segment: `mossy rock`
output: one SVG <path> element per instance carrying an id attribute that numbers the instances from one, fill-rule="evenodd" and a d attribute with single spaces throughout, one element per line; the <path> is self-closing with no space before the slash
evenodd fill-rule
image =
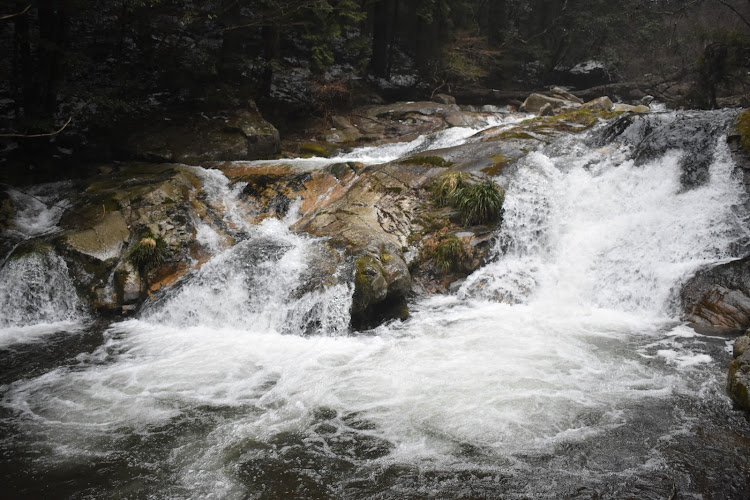
<path id="1" fill-rule="evenodd" d="M 322 142 L 316 142 L 314 143 L 304 143 L 299 146 L 299 152 L 302 157 L 323 157 L 327 158 L 333 155 L 336 150 L 334 145 Z"/>
<path id="2" fill-rule="evenodd" d="M 366 255 L 358 258 L 355 262 L 355 286 L 353 310 L 358 311 L 364 310 L 371 305 L 380 302 L 386 298 L 387 294 L 388 285 L 385 278 L 385 272 L 379 260 L 372 256 Z"/>
<path id="3" fill-rule="evenodd" d="M 447 168 L 452 167 L 453 163 L 439 156 L 418 155 L 416 156 L 411 156 L 399 161 L 398 163 L 404 165 L 416 165 L 428 167 L 441 168 Z"/>
<path id="4" fill-rule="evenodd" d="M 12 253 L 10 257 L 11 260 L 17 260 L 34 255 L 39 256 L 45 256 L 51 251 L 52 247 L 48 242 L 41 240 L 30 240 L 19 245 Z"/>
<path id="5" fill-rule="evenodd" d="M 411 283 L 411 276 L 407 267 L 402 259 L 383 248 L 378 255 L 362 255 L 355 260 L 355 287 L 352 308 L 352 326 L 356 329 L 364 329 L 373 327 L 389 319 L 407 319 L 408 313 L 405 298 L 410 289 Z"/>
<path id="6" fill-rule="evenodd" d="M 481 172 L 487 175 L 494 177 L 500 174 L 504 167 L 509 164 L 511 160 L 502 154 L 491 156 L 490 160 L 493 162 L 491 166 L 481 169 Z"/>

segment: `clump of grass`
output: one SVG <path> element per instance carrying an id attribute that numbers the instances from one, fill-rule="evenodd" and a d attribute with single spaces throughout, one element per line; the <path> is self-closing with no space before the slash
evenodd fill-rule
<path id="1" fill-rule="evenodd" d="M 468 185 L 468 175 L 462 172 L 451 172 L 440 176 L 431 187 L 431 195 L 433 203 L 439 207 L 449 206 L 453 205 L 452 201 L 457 191 Z"/>
<path id="2" fill-rule="evenodd" d="M 451 206 L 459 210 L 464 225 L 471 225 L 484 224 L 499 221 L 502 215 L 502 208 L 504 200 L 504 191 L 496 184 L 490 180 L 479 183 L 467 174 L 460 172 L 451 172 L 438 178 L 431 187 L 431 195 L 433 203 L 439 207 Z"/>
<path id="3" fill-rule="evenodd" d="M 430 156 L 418 155 L 406 158 L 398 162 L 399 164 L 408 165 L 417 165 L 429 167 L 442 168 L 449 168 L 453 163 L 438 156 Z"/>
<path id="4" fill-rule="evenodd" d="M 131 249 L 128 254 L 128 259 L 137 270 L 140 276 L 145 279 L 149 271 L 158 267 L 165 263 L 167 254 L 167 245 L 163 238 L 159 237 L 155 238 L 152 234 L 145 234 Z"/>
<path id="5" fill-rule="evenodd" d="M 458 270 L 461 262 L 468 258 L 469 255 L 465 248 L 464 244 L 458 237 L 451 236 L 439 243 L 435 249 L 433 255 L 433 259 L 438 268 L 443 272 L 448 272 L 452 270 Z"/>
<path id="6" fill-rule="evenodd" d="M 504 191 L 492 181 L 488 180 L 479 184 L 463 187 L 455 192 L 452 198 L 455 207 L 460 211 L 465 225 L 485 224 L 497 221 L 501 218 L 504 198 Z"/>

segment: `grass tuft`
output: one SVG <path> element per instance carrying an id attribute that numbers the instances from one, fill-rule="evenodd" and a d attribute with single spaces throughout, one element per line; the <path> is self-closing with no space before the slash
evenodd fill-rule
<path id="1" fill-rule="evenodd" d="M 451 236 L 439 243 L 434 252 L 433 258 L 438 268 L 443 272 L 447 272 L 458 269 L 462 261 L 468 258 L 469 255 L 465 248 L 464 244 L 458 237 Z"/>
<path id="2" fill-rule="evenodd" d="M 138 271 L 139 275 L 143 278 L 147 277 L 148 272 L 164 264 L 166 260 L 167 252 L 167 245 L 163 238 L 159 237 L 155 238 L 151 235 L 144 235 L 139 242 L 134 245 L 128 254 L 128 259 Z"/>
<path id="3" fill-rule="evenodd" d="M 462 172 L 451 172 L 440 176 L 431 187 L 431 195 L 433 203 L 439 207 L 452 206 L 454 197 L 457 191 L 468 185 L 468 175 Z"/>
<path id="4" fill-rule="evenodd" d="M 461 214 L 465 225 L 470 225 L 485 224 L 497 221 L 501 219 L 504 199 L 504 191 L 492 181 L 488 180 L 479 184 L 466 186 L 459 189 L 454 193 L 453 200 L 455 205 L 459 210 Z"/>

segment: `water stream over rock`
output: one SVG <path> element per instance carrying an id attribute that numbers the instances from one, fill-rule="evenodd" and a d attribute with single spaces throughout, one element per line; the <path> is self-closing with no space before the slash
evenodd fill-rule
<path id="1" fill-rule="evenodd" d="M 628 136 L 612 134 L 604 142 L 596 129 L 590 136 L 565 137 L 526 156 L 497 179 L 507 190 L 503 228 L 497 236 L 493 260 L 470 276 L 455 295 L 416 297 L 409 321 L 392 322 L 362 333 L 348 330 L 352 274 L 325 241 L 290 231 L 295 215 L 240 229 L 244 236 L 231 248 L 215 247 L 218 254 L 144 308 L 139 318 L 32 342 L 0 345 L 0 364 L 15 367 L 28 360 L 30 369 L 10 368 L 0 381 L 0 492 L 6 496 L 92 498 L 621 498 L 750 498 L 750 424 L 724 393 L 729 336 L 697 333 L 680 321 L 674 300 L 681 284 L 702 266 L 733 258 L 748 242 L 744 189 L 720 133 L 702 142 L 653 148 L 646 159 Z M 686 187 L 684 157 L 698 154 L 691 147 L 700 147 L 706 175 Z M 214 199 L 233 200 L 232 188 L 211 170 Z M 3 267 L 4 283 L 17 282 L 15 263 Z M 724 114 L 707 118 L 725 124 Z"/>

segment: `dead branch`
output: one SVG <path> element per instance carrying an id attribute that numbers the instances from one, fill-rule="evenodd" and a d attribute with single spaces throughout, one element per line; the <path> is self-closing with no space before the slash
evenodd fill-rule
<path id="1" fill-rule="evenodd" d="M 59 129 L 55 131 L 50 133 L 36 134 L 0 134 L 0 138 L 32 138 L 51 137 L 60 134 L 71 122 L 74 116 L 70 116 L 64 125 Z"/>
<path id="2" fill-rule="evenodd" d="M 32 7 L 32 4 L 29 4 L 26 8 L 19 12 L 2 16 L 0 16 L 0 21 L 9 19 L 23 15 Z"/>

